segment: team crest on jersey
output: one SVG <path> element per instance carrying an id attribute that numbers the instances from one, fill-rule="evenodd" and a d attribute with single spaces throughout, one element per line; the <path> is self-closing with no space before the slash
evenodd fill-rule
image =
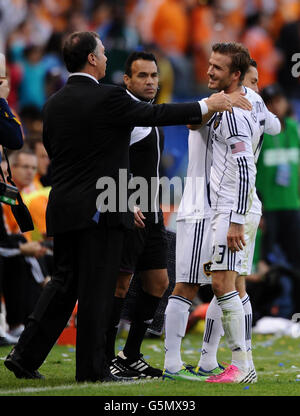
<path id="1" fill-rule="evenodd" d="M 211 274 L 211 268 L 212 262 L 210 261 L 208 262 L 203 264 L 203 269 L 204 273 L 208 278 Z"/>
<path id="2" fill-rule="evenodd" d="M 214 129 L 216 129 L 219 125 L 221 121 L 222 117 L 222 113 L 218 113 L 215 118 L 213 126 Z"/>

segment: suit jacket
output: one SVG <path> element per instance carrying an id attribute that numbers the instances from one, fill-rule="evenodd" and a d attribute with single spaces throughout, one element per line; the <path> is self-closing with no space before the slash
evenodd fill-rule
<path id="1" fill-rule="evenodd" d="M 70 77 L 66 85 L 48 100 L 43 110 L 43 142 L 51 160 L 52 182 L 52 189 L 49 196 L 46 218 L 48 235 L 97 226 L 99 218 L 96 214 L 96 201 L 101 191 L 95 187 L 98 179 L 102 177 L 114 177 L 118 188 L 119 169 L 129 169 L 129 144 L 131 131 L 134 126 L 156 126 L 182 124 L 199 124 L 202 118 L 199 103 L 169 104 L 153 105 L 133 100 L 123 88 L 111 85 L 98 84 L 91 78 L 79 75 L 75 75 Z M 100 218 L 105 217 L 111 226 L 123 225 L 129 227 L 133 226 L 133 214 L 116 212 L 112 213 L 100 214 Z"/>

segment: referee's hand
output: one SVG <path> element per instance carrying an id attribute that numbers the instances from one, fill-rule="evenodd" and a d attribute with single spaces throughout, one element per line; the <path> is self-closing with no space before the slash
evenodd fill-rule
<path id="1" fill-rule="evenodd" d="M 145 225 L 143 221 L 145 218 L 139 207 L 135 206 L 134 209 L 134 220 L 135 226 L 137 226 L 139 228 L 145 228 Z"/>

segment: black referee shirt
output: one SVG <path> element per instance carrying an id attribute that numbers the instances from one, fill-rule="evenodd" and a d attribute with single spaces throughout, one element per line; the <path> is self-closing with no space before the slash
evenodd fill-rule
<path id="1" fill-rule="evenodd" d="M 148 203 L 147 212 L 143 212 L 148 222 L 158 222 L 159 216 L 161 216 L 160 211 L 159 185 L 160 171 L 161 157 L 164 147 L 164 135 L 162 127 L 135 127 L 132 132 L 131 136 L 129 157 L 130 163 L 130 172 L 133 177 L 137 177 L 137 176 L 145 178 L 148 184 Z M 131 92 L 127 91 L 133 98 L 140 101 L 140 99 L 133 95 Z M 152 191 L 151 188 L 151 177 L 152 179 Z"/>

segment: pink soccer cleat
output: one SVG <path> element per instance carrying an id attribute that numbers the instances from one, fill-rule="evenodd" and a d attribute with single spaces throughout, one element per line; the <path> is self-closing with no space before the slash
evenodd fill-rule
<path id="1" fill-rule="evenodd" d="M 248 374 L 249 373 L 241 370 L 237 367 L 233 365 L 231 365 L 225 369 L 221 374 L 208 377 L 205 381 L 211 383 L 243 383 L 246 378 L 247 378 Z"/>

